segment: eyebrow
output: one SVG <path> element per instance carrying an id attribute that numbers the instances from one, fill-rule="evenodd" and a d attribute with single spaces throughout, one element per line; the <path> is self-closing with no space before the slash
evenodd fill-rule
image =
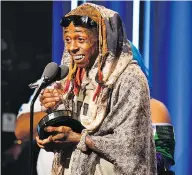
<path id="1" fill-rule="evenodd" d="M 84 30 L 80 29 L 75 29 L 74 33 L 75 32 L 84 32 Z M 64 30 L 64 34 L 65 33 L 69 32 L 69 30 Z"/>

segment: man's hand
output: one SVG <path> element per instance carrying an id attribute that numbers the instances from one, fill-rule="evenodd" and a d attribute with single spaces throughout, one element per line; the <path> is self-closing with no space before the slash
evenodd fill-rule
<path id="1" fill-rule="evenodd" d="M 70 127 L 64 126 L 54 127 L 50 126 L 46 128 L 45 127 L 45 131 L 50 133 L 54 133 L 47 138 L 42 140 L 37 136 L 36 138 L 37 144 L 40 148 L 43 148 L 49 151 L 59 150 L 60 149 L 64 149 L 64 146 L 68 144 L 66 143 L 78 144 L 80 140 L 81 136 L 81 134 L 73 132 L 73 131 Z"/>
<path id="2" fill-rule="evenodd" d="M 46 89 L 42 90 L 41 95 L 40 93 L 40 98 L 39 98 L 41 103 L 41 107 L 42 106 L 46 109 L 44 109 L 45 111 L 50 108 L 53 109 L 54 107 L 62 102 L 62 90 L 60 89 L 54 88 L 56 89 Z"/>

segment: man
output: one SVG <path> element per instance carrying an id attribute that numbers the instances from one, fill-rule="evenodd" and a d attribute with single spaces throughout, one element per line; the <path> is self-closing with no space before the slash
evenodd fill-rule
<path id="1" fill-rule="evenodd" d="M 63 88 L 46 89 L 42 93 L 40 97 L 41 104 L 45 111 L 50 108 L 54 109 L 59 104 L 63 106 L 63 109 L 72 109 L 71 102 L 73 102 L 76 117 L 86 129 L 81 133 L 76 133 L 69 126 L 51 127 L 47 127 L 45 131 L 57 133 L 43 140 L 36 137 L 37 144 L 42 148 L 54 151 L 55 155 L 52 172 L 54 174 L 97 174 L 101 173 L 106 174 L 156 174 L 155 148 L 152 133 L 150 117 L 150 101 L 147 80 L 143 73 L 135 61 L 132 60 L 132 54 L 131 47 L 124 32 L 122 21 L 117 13 L 103 7 L 88 3 L 85 3 L 69 13 L 63 18 L 61 23 L 64 28 L 65 51 L 63 63 L 69 64 L 70 69 L 68 77 L 63 83 Z M 64 155 L 67 151 L 63 148 L 68 144 L 74 145 L 70 157 Z M 69 158 L 69 166 L 65 166 L 65 162 Z M 80 108 L 76 105 L 83 104 Z M 50 142 L 52 147 L 50 149 Z"/>
<path id="2" fill-rule="evenodd" d="M 158 112 L 158 115 L 159 119 L 158 120 L 162 122 L 164 121 L 166 124 L 168 121 L 168 117 L 169 117 L 167 112 L 164 111 L 167 111 L 166 107 L 165 107 L 159 102 L 153 99 L 151 101 L 151 107 L 152 105 L 151 111 L 152 109 L 152 115 L 154 114 L 155 117 L 152 116 L 152 120 L 154 119 L 156 122 L 157 124 L 157 118 L 156 116 Z M 88 58 L 87 57 L 83 57 L 83 54 L 82 56 L 80 55 L 79 57 L 79 55 L 74 58 L 75 60 L 73 61 L 76 61 L 79 66 L 80 67 L 85 66 L 85 64 L 90 62 L 88 61 L 90 60 L 84 61 Z M 50 103 L 46 104 L 48 106 L 46 106 L 47 108 L 53 106 L 58 102 L 54 100 L 53 101 L 53 105 L 52 103 L 49 107 Z M 89 45 L 91 45 L 90 49 L 92 52 L 90 53 L 95 53 L 92 51 L 98 50 L 96 49 L 98 48 L 94 49 L 91 44 Z M 65 41 L 70 43 L 70 40 L 71 38 L 67 36 L 65 39 L 67 40 Z M 85 39 L 83 37 L 81 38 L 81 37 L 77 39 L 80 40 L 80 42 L 84 42 L 81 40 Z M 46 95 L 45 91 L 49 95 L 50 90 L 45 90 L 44 92 Z M 133 56 L 135 52 L 133 51 L 134 49 L 132 48 Z M 82 62 L 79 62 L 79 60 L 80 60 L 83 59 Z M 72 29 L 74 28 L 70 28 L 69 32 Z M 57 90 L 53 90 L 56 92 L 57 94 Z M 71 35 L 73 36 L 71 37 L 77 37 L 75 36 Z M 87 47 L 84 50 L 86 51 Z M 94 54 L 91 55 L 94 57 Z M 88 42 L 86 43 L 90 43 L 92 42 Z M 82 63 L 86 63 L 84 64 L 80 64 Z M 87 32 L 88 34 L 90 33 L 88 32 Z M 64 60 L 65 62 L 67 61 L 65 60 Z M 44 114 L 45 116 L 44 112 L 42 115 Z M 161 116 L 163 117 L 159 117 L 159 116 Z M 78 22 L 78 17 L 77 20 Z M 88 54 L 89 56 L 89 51 Z M 95 32 L 94 30 L 93 32 Z M 88 52 L 84 52 L 86 53 Z M 93 64 L 92 62 L 91 64 Z M 74 89 L 76 90 L 78 89 Z M 73 91 L 75 92 L 77 91 Z M 51 100 L 50 98 L 49 100 Z M 93 40 L 94 42 L 94 39 Z M 57 98 L 57 95 L 56 96 Z M 154 112 L 155 111 L 157 112 Z M 47 159 L 48 161 L 48 158 Z"/>
<path id="3" fill-rule="evenodd" d="M 156 126 L 158 122 L 163 123 L 168 123 L 170 122 L 169 117 L 168 111 L 167 110 L 165 106 L 160 102 L 156 100 L 152 99 L 151 99 L 150 103 L 151 107 L 152 117 L 152 122 L 153 122 L 157 123 L 155 124 Z M 138 57 L 138 51 L 134 48 L 132 44 L 130 42 L 134 58 L 138 61 L 139 65 L 141 65 L 142 68 L 142 66 L 140 62 L 141 62 L 141 58 Z M 49 154 L 51 153 L 46 153 L 44 150 L 45 159 L 50 161 L 51 163 L 52 161 L 52 154 L 49 158 Z M 66 38 L 68 43 L 69 41 L 70 40 L 67 40 L 71 38 Z M 49 168 L 47 165 L 47 169 L 51 168 L 51 165 Z M 21 128 L 17 127 L 19 131 L 19 128 L 21 131 Z M 162 168 L 163 170 L 164 166 L 163 164 Z M 144 68 L 144 72 L 146 71 Z M 79 39 L 82 40 L 82 38 Z M 44 114 L 43 112 L 42 115 Z M 40 155 L 39 158 L 41 157 Z"/>

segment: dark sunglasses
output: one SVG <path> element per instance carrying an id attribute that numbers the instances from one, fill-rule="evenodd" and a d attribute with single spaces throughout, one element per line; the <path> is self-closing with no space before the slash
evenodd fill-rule
<path id="1" fill-rule="evenodd" d="M 90 28 L 97 27 L 97 23 L 93 20 L 87 16 L 83 16 L 71 15 L 73 16 L 66 17 L 62 17 L 61 22 L 60 20 L 60 25 L 63 27 L 68 27 L 71 22 L 74 22 L 72 23 L 76 26 L 82 26 L 88 28 Z"/>

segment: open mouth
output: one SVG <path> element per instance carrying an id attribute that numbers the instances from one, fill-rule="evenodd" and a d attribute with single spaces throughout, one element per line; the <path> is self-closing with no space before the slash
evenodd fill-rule
<path id="1" fill-rule="evenodd" d="M 77 56 L 73 56 L 73 59 L 77 61 L 83 60 L 85 57 L 85 55 L 75 55 Z"/>

